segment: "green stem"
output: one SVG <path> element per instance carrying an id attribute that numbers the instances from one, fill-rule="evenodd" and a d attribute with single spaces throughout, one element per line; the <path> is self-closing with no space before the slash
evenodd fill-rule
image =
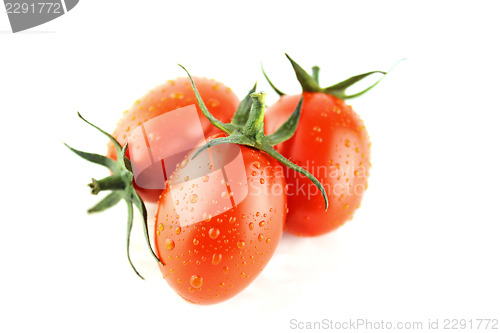
<path id="1" fill-rule="evenodd" d="M 248 120 L 243 129 L 242 133 L 248 137 L 256 138 L 258 143 L 260 143 L 263 135 L 263 124 L 265 108 L 265 92 L 257 92 L 250 95 L 253 101 L 253 103 Z"/>
<path id="2" fill-rule="evenodd" d="M 312 69 L 312 77 L 315 82 L 319 85 L 319 74 L 320 68 L 317 66 L 313 66 Z"/>
<path id="3" fill-rule="evenodd" d="M 91 194 L 96 195 L 101 191 L 106 190 L 123 190 L 128 185 L 124 181 L 122 175 L 118 174 L 114 174 L 104 178 L 100 180 L 95 180 L 97 179 L 92 178 L 92 182 L 87 185 L 91 188 Z"/>

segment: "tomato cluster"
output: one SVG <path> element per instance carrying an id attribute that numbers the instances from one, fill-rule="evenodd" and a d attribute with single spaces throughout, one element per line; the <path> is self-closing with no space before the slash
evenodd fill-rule
<path id="1" fill-rule="evenodd" d="M 332 231 L 351 218 L 361 202 L 370 168 L 370 145 L 367 131 L 361 119 L 344 100 L 361 94 L 375 85 L 355 95 L 346 95 L 346 89 L 358 81 L 376 72 L 361 74 L 326 88 L 319 88 L 317 67 L 311 76 L 289 57 L 304 93 L 298 95 L 286 95 L 270 84 L 281 98 L 266 109 L 264 92 L 255 92 L 255 86 L 241 102 L 227 86 L 213 80 L 187 77 L 171 80 L 157 87 L 140 99 L 126 112 L 112 135 L 93 125 L 110 139 L 107 156 L 87 153 L 70 148 L 81 157 L 109 168 L 112 175 L 100 180 L 93 179 L 90 185 L 93 194 L 108 190 L 110 194 L 88 212 L 101 211 L 124 199 L 129 210 L 128 237 L 132 226 L 134 205 L 144 217 L 144 229 L 148 244 L 166 281 L 183 298 L 196 304 L 211 304 L 229 299 L 247 287 L 264 268 L 271 258 L 284 231 L 303 236 L 316 236 Z M 145 131 L 143 126 L 154 119 L 194 104 L 205 139 L 176 162 L 174 169 L 167 172 L 163 160 L 164 188 L 142 187 L 136 180 L 133 167 L 135 162 L 129 151 L 134 151 L 134 133 Z M 154 243 L 157 251 L 151 249 L 146 220 L 147 216 L 143 200 L 157 203 Z M 166 128 L 157 126 L 147 134 L 147 138 L 167 136 Z M 192 131 L 185 123 L 173 124 L 186 132 Z M 166 145 L 182 146 L 182 142 L 170 141 Z M 151 156 L 145 153 L 136 156 Z"/>

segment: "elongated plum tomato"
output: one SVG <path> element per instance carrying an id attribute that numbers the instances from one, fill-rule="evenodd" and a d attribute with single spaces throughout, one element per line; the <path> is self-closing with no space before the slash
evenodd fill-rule
<path id="1" fill-rule="evenodd" d="M 283 174 L 273 172 L 280 164 L 267 154 L 248 147 L 229 144 L 242 150 L 240 157 L 244 164 L 244 181 L 248 181 L 248 193 L 242 201 L 229 207 L 222 207 L 224 199 L 228 200 L 232 190 L 218 184 L 225 181 L 230 184 L 243 181 L 239 179 L 224 179 L 221 173 L 214 173 L 183 182 L 179 185 L 168 186 L 159 199 L 155 228 L 155 243 L 158 255 L 163 264 L 159 266 L 167 282 L 181 296 L 192 303 L 209 304 L 224 301 L 243 290 L 258 276 L 273 254 L 281 237 L 285 218 L 286 197 L 282 191 L 273 191 L 274 188 L 284 189 L 285 181 Z M 192 160 L 189 154 L 172 174 L 171 179 L 188 179 L 193 176 L 191 165 L 199 156 Z M 220 134 L 207 139 L 209 141 L 226 135 Z"/>
<path id="2" fill-rule="evenodd" d="M 215 127 L 205 118 L 196 102 L 195 95 L 192 90 L 189 78 L 183 77 L 174 80 L 170 80 L 156 87 L 144 96 L 136 101 L 124 114 L 122 118 L 118 123 L 113 135 L 122 146 L 128 141 L 130 135 L 136 127 L 157 116 L 176 109 L 190 105 L 195 104 L 197 109 L 203 130 L 206 138 L 221 131 Z M 198 88 L 200 94 L 212 114 L 222 121 L 226 122 L 230 121 L 232 116 L 237 108 L 240 100 L 232 90 L 223 84 L 212 79 L 196 77 L 193 79 Z M 148 189 L 142 188 L 134 184 L 137 191 L 143 200 L 151 202 L 156 202 L 162 191 L 161 189 Z M 107 156 L 116 160 L 116 151 L 111 141 L 108 145 L 108 151 Z"/>
<path id="3" fill-rule="evenodd" d="M 327 192 L 330 208 L 325 212 L 321 195 L 315 187 L 311 186 L 307 179 L 295 172 L 288 172 L 286 176 L 288 187 L 288 201 L 289 211 L 286 223 L 286 231 L 300 236 L 315 236 L 327 233 L 337 228 L 353 217 L 356 210 L 360 205 L 364 193 L 367 187 L 367 180 L 370 168 L 370 145 L 368 133 L 362 120 L 344 100 L 348 98 L 356 97 L 367 91 L 377 84 L 380 80 L 362 92 L 349 96 L 344 92 L 351 85 L 372 74 L 387 74 L 383 72 L 375 71 L 356 76 L 340 83 L 326 88 L 320 88 L 317 79 L 319 68 L 314 67 L 312 77 L 299 66 L 288 55 L 303 90 L 303 95 L 286 95 L 274 88 L 282 97 L 267 109 L 264 125 L 266 133 L 273 132 L 283 124 L 293 111 L 296 104 L 302 96 L 303 100 L 302 114 L 296 131 L 291 139 L 277 145 L 276 149 L 294 163 L 305 168 L 320 180 Z"/>
<path id="4" fill-rule="evenodd" d="M 363 194 L 367 187 L 367 179 L 370 167 L 370 148 L 368 134 L 362 121 L 352 108 L 336 97 L 320 93 L 310 93 L 304 92 L 303 110 L 297 131 L 293 137 L 277 146 L 277 150 L 293 162 L 304 167 L 320 180 L 327 192 L 330 205 L 329 209 L 325 212 L 321 195 L 315 187 L 311 186 L 308 179 L 294 172 L 287 173 L 289 211 L 286 226 L 287 231 L 294 234 L 306 236 L 320 235 L 336 229 L 353 216 L 354 212 L 360 205 Z M 268 108 L 265 121 L 266 131 L 274 131 L 290 115 L 301 95 L 287 95 Z"/>

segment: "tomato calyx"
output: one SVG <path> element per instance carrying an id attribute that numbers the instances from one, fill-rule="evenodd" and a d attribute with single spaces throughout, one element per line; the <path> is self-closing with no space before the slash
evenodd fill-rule
<path id="1" fill-rule="evenodd" d="M 327 94 L 344 100 L 347 99 L 351 99 L 362 95 L 370 90 L 378 84 L 390 71 L 372 71 L 353 76 L 345 80 L 330 86 L 323 88 L 320 87 L 319 82 L 319 72 L 320 68 L 317 66 L 312 67 L 312 74 L 310 74 L 294 61 L 289 55 L 285 53 L 292 66 L 298 80 L 302 88 L 303 92 L 314 92 Z M 349 87 L 373 74 L 382 74 L 383 76 L 374 83 L 361 91 L 353 94 L 347 94 L 346 92 Z M 267 81 L 278 95 L 282 96 L 286 94 L 277 88 L 271 81 L 263 69 L 262 70 Z"/>
<path id="2" fill-rule="evenodd" d="M 91 190 L 91 194 L 96 195 L 102 191 L 110 191 L 112 192 L 94 206 L 88 210 L 88 213 L 100 212 L 114 206 L 122 199 L 126 202 L 128 211 L 127 230 L 127 239 L 126 244 L 127 258 L 134 272 L 142 279 L 144 279 L 132 263 L 130 256 L 130 237 L 133 224 L 133 219 L 134 205 L 142 216 L 144 233 L 149 250 L 157 262 L 162 263 L 151 247 L 147 221 L 147 212 L 143 201 L 136 191 L 133 185 L 133 176 L 131 162 L 125 155 L 128 145 L 127 143 L 123 148 L 113 136 L 91 123 L 78 113 L 78 116 L 85 122 L 98 130 L 110 139 L 114 145 L 117 152 L 117 159 L 116 161 L 105 156 L 97 154 L 84 152 L 73 148 L 65 144 L 73 152 L 87 161 L 107 167 L 113 174 L 99 180 L 93 179 L 88 185 Z"/>
<path id="3" fill-rule="evenodd" d="M 213 117 L 206 107 L 188 71 L 182 65 L 178 65 L 185 70 L 190 80 L 199 106 L 202 112 L 213 125 L 225 132 L 228 136 L 214 139 L 208 142 L 193 155 L 193 159 L 202 151 L 213 146 L 226 143 L 230 143 L 244 145 L 257 149 L 266 153 L 287 167 L 307 177 L 320 191 L 323 197 L 326 211 L 329 205 L 326 191 L 321 183 L 318 179 L 305 169 L 293 163 L 278 152 L 272 147 L 287 140 L 292 137 L 297 127 L 301 112 L 303 99 L 300 100 L 294 111 L 284 124 L 273 133 L 269 135 L 264 134 L 263 126 L 265 106 L 265 92 L 255 92 L 257 86 L 255 85 L 240 104 L 231 122 L 226 124 Z"/>

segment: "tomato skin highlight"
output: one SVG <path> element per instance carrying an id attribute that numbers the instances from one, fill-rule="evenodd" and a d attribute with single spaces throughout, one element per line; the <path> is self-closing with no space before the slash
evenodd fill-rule
<path id="1" fill-rule="evenodd" d="M 213 187 L 191 186 L 183 186 L 180 193 L 185 200 L 175 201 L 171 186 L 167 186 L 159 199 L 155 227 L 155 244 L 158 255 L 164 265 L 159 267 L 166 281 L 184 299 L 197 304 L 211 304 L 225 301 L 245 289 L 260 273 L 271 258 L 282 235 L 286 212 L 285 178 L 283 172 L 274 172 L 281 169 L 281 165 L 267 154 L 245 146 L 239 146 L 244 163 L 247 182 L 249 190 L 247 195 L 242 201 L 223 213 L 213 216 L 205 214 L 203 220 L 190 224 L 184 223 L 178 213 L 183 209 L 194 209 L 198 212 L 209 211 L 214 200 L 220 200 L 222 193 L 214 193 Z M 178 167 L 171 177 L 183 179 L 190 176 L 182 167 Z M 209 138 L 208 141 L 225 135 L 219 134 Z M 186 163 L 191 163 L 189 155 Z"/>
<path id="2" fill-rule="evenodd" d="M 285 226 L 285 231 L 302 236 L 315 236 L 324 234 L 336 229 L 352 217 L 356 209 L 360 206 L 363 194 L 366 189 L 370 166 L 370 146 L 368 134 L 363 122 L 353 109 L 342 100 L 333 96 L 321 93 L 303 92 L 304 101 L 301 116 L 297 130 L 291 139 L 274 147 L 282 154 L 293 162 L 305 168 L 320 180 L 327 192 L 330 208 L 325 212 L 322 198 L 308 180 L 299 174 L 288 171 L 287 175 L 289 211 Z M 284 95 L 266 111 L 264 124 L 266 134 L 275 131 L 292 113 L 301 95 Z"/>
<path id="3" fill-rule="evenodd" d="M 134 103 L 124 114 L 122 118 L 118 123 L 113 135 L 122 146 L 126 144 L 133 130 L 138 126 L 153 118 L 176 109 L 194 104 L 196 106 L 199 118 L 206 138 L 221 131 L 213 126 L 202 113 L 197 102 L 188 77 L 183 77 L 171 80 L 157 86 L 148 93 Z M 233 91 L 223 84 L 212 79 L 196 77 L 192 79 L 194 80 L 201 95 L 211 113 L 222 121 L 229 122 L 233 115 L 239 104 L 239 99 Z M 145 189 L 138 186 L 134 183 L 136 190 L 144 201 L 156 202 L 163 190 L 159 189 Z M 116 160 L 116 152 L 113 145 L 109 142 L 107 156 Z"/>

